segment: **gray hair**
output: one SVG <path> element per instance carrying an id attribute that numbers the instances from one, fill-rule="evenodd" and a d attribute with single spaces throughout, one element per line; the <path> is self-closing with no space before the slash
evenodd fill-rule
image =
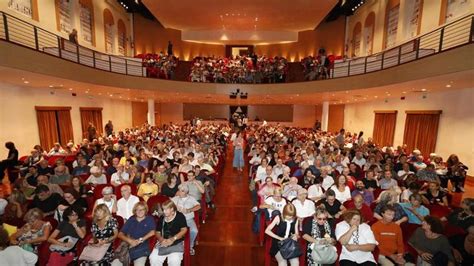
<path id="1" fill-rule="evenodd" d="M 187 193 L 189 192 L 189 188 L 188 185 L 183 183 L 184 184 L 180 184 L 178 187 L 179 190 Z"/>
<path id="2" fill-rule="evenodd" d="M 113 188 L 111 186 L 107 186 L 103 188 L 102 191 L 102 195 L 109 194 L 113 194 Z"/>

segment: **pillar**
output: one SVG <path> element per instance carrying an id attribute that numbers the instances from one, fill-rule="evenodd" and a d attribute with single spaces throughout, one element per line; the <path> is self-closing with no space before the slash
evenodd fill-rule
<path id="1" fill-rule="evenodd" d="M 154 99 L 148 99 L 148 107 L 147 118 L 148 124 L 152 125 L 150 126 L 155 126 L 155 103 Z"/>
<path id="2" fill-rule="evenodd" d="M 329 110 L 329 103 L 328 101 L 324 101 L 323 103 L 322 110 L 321 127 L 322 132 L 323 131 L 327 131 L 328 129 Z"/>

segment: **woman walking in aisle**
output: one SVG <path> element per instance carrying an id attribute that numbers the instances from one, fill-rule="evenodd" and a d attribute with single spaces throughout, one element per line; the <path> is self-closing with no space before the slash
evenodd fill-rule
<path id="1" fill-rule="evenodd" d="M 244 141 L 241 132 L 237 132 L 237 135 L 234 141 L 233 140 L 234 153 L 233 162 L 233 166 L 235 169 L 236 167 L 239 172 L 242 172 L 244 165 L 243 151 Z"/>

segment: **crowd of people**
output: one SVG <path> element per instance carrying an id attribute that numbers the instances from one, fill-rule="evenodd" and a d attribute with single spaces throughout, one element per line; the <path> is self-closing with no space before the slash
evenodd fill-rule
<path id="1" fill-rule="evenodd" d="M 171 54 L 164 54 L 162 51 L 158 54 L 140 54 L 134 57 L 142 59 L 142 66 L 146 68 L 146 76 L 154 78 L 167 79 L 171 80 L 175 78 L 174 73 L 180 59 Z"/>
<path id="2" fill-rule="evenodd" d="M 126 265 L 130 262 L 136 265 L 162 265 L 167 259 L 167 265 L 180 265 L 185 251 L 194 256 L 194 247 L 201 220 L 205 219 L 206 209 L 212 210 L 219 169 L 221 169 L 230 128 L 226 125 L 178 126 L 170 125 L 159 128 L 145 125 L 139 128 L 129 129 L 91 140 L 85 139 L 68 152 L 58 143 L 49 152 L 36 145 L 28 156 L 20 161 L 14 144 L 10 141 L 5 145 L 9 152 L 8 158 L 1 162 L 2 170 L 14 168 L 21 173 L 17 179 L 8 176 L 11 182 L 11 192 L 0 190 L 0 260 L 8 265 L 43 265 L 66 265 L 74 261 L 86 265 Z M 189 247 L 183 245 L 189 232 Z"/>
<path id="3" fill-rule="evenodd" d="M 458 209 L 450 204 L 451 192 L 463 192 L 467 168 L 454 153 L 445 161 L 436 154 L 423 155 L 419 150 L 407 151 L 405 147 L 377 147 L 370 138 L 364 140 L 363 133 L 353 134 L 341 130 L 337 135 L 319 131 L 266 125 L 268 126 L 251 126 L 241 133 L 233 134 L 231 138 L 235 146 L 233 166 L 239 170 L 243 168 L 243 154 L 247 154 L 250 171 L 250 188 L 255 216 L 254 231 L 260 233 L 264 230 L 267 241 L 272 241 L 267 252 L 276 259 L 279 265 L 308 265 L 333 264 L 339 256 L 339 265 L 411 265 L 474 265 L 474 198 L 465 198 Z M 448 182 L 451 182 L 452 191 L 448 191 Z"/>
<path id="4" fill-rule="evenodd" d="M 258 56 L 255 54 L 251 54 L 247 56 L 242 55 L 229 57 L 195 57 L 191 69 L 190 77 L 190 82 L 230 83 L 281 83 L 286 82 L 286 78 L 288 70 L 287 61 L 285 58 L 276 56 L 272 58 L 264 56 Z"/>
<path id="5" fill-rule="evenodd" d="M 326 79 L 330 78 L 331 76 L 330 72 L 334 65 L 334 61 L 339 57 L 332 55 L 327 55 L 327 54 L 324 48 L 320 48 L 316 56 L 308 56 L 300 60 L 304 70 L 304 80 L 307 81 L 315 80 Z"/>

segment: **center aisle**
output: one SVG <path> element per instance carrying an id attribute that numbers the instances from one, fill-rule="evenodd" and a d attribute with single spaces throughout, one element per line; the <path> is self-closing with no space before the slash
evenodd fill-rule
<path id="1" fill-rule="evenodd" d="M 210 211 L 205 223 L 199 228 L 198 243 L 196 247 L 196 255 L 191 258 L 192 266 L 236 265 L 240 266 L 253 265 L 263 265 L 263 248 L 258 245 L 258 239 L 256 234 L 252 233 L 251 227 L 253 215 L 250 211 L 252 206 L 250 192 L 248 188 L 248 167 L 245 167 L 242 173 L 233 170 L 232 165 L 233 153 L 229 144 L 224 171 L 224 172 L 219 182 L 214 200 L 216 207 L 216 211 Z"/>

